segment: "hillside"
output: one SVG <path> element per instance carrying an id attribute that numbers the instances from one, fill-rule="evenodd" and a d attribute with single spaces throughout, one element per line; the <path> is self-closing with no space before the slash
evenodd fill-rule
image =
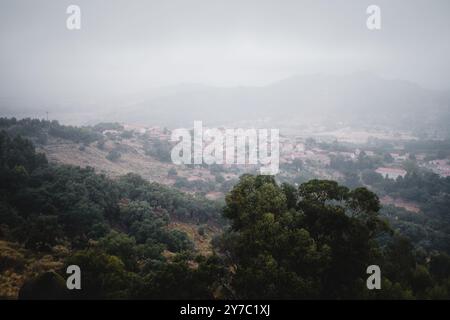
<path id="1" fill-rule="evenodd" d="M 188 193 L 199 193 L 213 198 L 217 198 L 215 191 L 222 193 L 219 198 L 223 197 L 223 192 L 228 191 L 230 186 L 222 186 L 225 181 L 233 182 L 238 178 L 237 174 L 217 172 L 203 166 L 189 167 L 172 164 L 170 153 L 173 144 L 169 141 L 170 135 L 168 130 L 160 127 L 139 127 L 114 123 L 101 123 L 95 126 L 87 127 L 78 127 L 64 126 L 55 121 L 36 120 L 26 119 L 21 120 L 0 118 L 0 129 L 6 130 L 12 136 L 20 135 L 33 141 L 38 151 L 45 153 L 50 162 L 78 166 L 82 168 L 91 167 L 99 173 L 104 173 L 111 177 L 118 177 L 130 172 L 138 174 L 147 180 L 174 187 Z M 216 180 L 217 175 L 221 175 L 220 184 Z"/>
<path id="2" fill-rule="evenodd" d="M 112 179 L 88 167 L 84 168 L 49 163 L 45 155 L 37 153 L 31 141 L 0 131 L 0 247 L 0 296 L 7 298 L 100 299 L 311 299 L 370 299 L 449 298 L 450 256 L 434 250 L 429 252 L 414 248 L 410 241 L 394 231 L 380 214 L 381 207 L 378 196 L 364 187 L 349 188 L 334 181 L 314 179 L 296 186 L 288 183 L 280 184 L 271 176 L 242 175 L 226 196 L 225 207 L 199 196 L 193 196 L 145 179 L 132 173 Z M 62 135 L 67 140 L 104 141 L 91 131 L 59 126 L 45 122 L 34 122 L 34 129 L 49 129 L 51 139 Z M 83 291 L 68 292 L 64 284 L 65 268 L 69 265 L 78 265 L 83 271 Z M 365 283 L 366 267 L 374 263 L 383 269 L 382 291 L 368 291 Z M 217 235 L 217 227 L 225 222 L 230 226 Z M 111 157 L 111 150 L 107 156 L 113 163 L 122 157 Z"/>

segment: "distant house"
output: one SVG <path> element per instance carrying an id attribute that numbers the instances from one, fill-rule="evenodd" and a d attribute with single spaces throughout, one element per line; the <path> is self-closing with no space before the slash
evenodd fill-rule
<path id="1" fill-rule="evenodd" d="M 449 160 L 445 159 L 441 159 L 437 160 L 433 160 L 429 162 L 430 166 L 432 171 L 438 174 L 443 177 L 447 177 L 450 176 L 450 169 Z"/>
<path id="2" fill-rule="evenodd" d="M 395 161 L 399 162 L 404 161 L 408 159 L 409 155 L 408 153 L 403 154 L 397 153 L 390 153 L 390 154 Z"/>
<path id="3" fill-rule="evenodd" d="M 390 179 L 396 179 L 400 176 L 403 177 L 407 174 L 406 170 L 400 168 L 380 167 L 375 170 L 375 171 L 380 174 L 384 177 L 388 177 Z"/>
<path id="4" fill-rule="evenodd" d="M 420 154 L 416 154 L 415 157 L 417 160 L 422 161 L 426 158 L 426 154 L 422 153 L 418 153 Z"/>
<path id="5" fill-rule="evenodd" d="M 117 130 L 105 130 L 101 133 L 104 135 L 117 135 L 121 133 Z"/>
<path id="6" fill-rule="evenodd" d="M 437 160 L 433 160 L 429 161 L 429 163 L 436 166 L 440 166 L 442 167 L 448 165 L 449 161 L 450 160 L 444 159 L 439 159 Z"/>
<path id="7" fill-rule="evenodd" d="M 450 177 L 450 166 L 446 165 L 448 166 L 443 166 L 438 168 L 438 170 L 434 171 L 438 174 L 443 177 Z"/>

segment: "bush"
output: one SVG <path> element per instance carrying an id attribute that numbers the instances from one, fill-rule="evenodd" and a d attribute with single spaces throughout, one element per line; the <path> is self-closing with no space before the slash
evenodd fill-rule
<path id="1" fill-rule="evenodd" d="M 198 229 L 198 234 L 203 237 L 206 235 L 206 227 L 204 226 L 200 226 Z"/>
<path id="2" fill-rule="evenodd" d="M 102 139 L 98 141 L 97 144 L 97 148 L 101 150 L 102 150 L 104 149 L 105 143 L 104 139 Z"/>
<path id="3" fill-rule="evenodd" d="M 133 137 L 133 131 L 129 131 L 125 130 L 127 131 L 123 131 L 120 136 L 121 138 L 125 139 L 129 139 Z"/>
<path id="4" fill-rule="evenodd" d="M 161 140 L 157 140 L 152 143 L 146 143 L 144 146 L 145 154 L 149 156 L 153 157 L 158 160 L 164 162 L 171 162 L 171 148 L 170 142 Z"/>
<path id="5" fill-rule="evenodd" d="M 113 150 L 111 151 L 107 154 L 106 159 L 110 160 L 110 161 L 114 162 L 118 161 L 121 157 L 121 153 L 116 150 Z"/>
<path id="6" fill-rule="evenodd" d="M 168 176 L 170 177 L 174 177 L 178 175 L 178 174 L 175 168 L 170 168 L 168 171 Z"/>

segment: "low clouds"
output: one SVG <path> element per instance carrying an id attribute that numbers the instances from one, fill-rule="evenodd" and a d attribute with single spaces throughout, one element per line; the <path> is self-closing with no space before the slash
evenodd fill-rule
<path id="1" fill-rule="evenodd" d="M 372 3 L 368 1 L 263 1 L 173 0 L 132 1 L 114 0 L 44 1 L 3 0 L 0 6 L 0 68 L 0 96 L 39 96 L 69 99 L 76 97 L 81 100 L 144 91 L 149 88 L 180 83 L 200 83 L 219 86 L 262 85 L 297 74 L 326 73 L 348 73 L 364 70 L 371 71 L 386 77 L 399 78 L 416 82 L 428 88 L 448 89 L 450 45 L 448 41 L 450 21 L 446 17 L 450 8 L 449 1 L 376 1 L 381 8 L 383 28 L 377 32 L 366 29 L 366 8 Z M 66 30 L 67 7 L 75 2 L 82 10 L 82 30 L 70 31 Z"/>

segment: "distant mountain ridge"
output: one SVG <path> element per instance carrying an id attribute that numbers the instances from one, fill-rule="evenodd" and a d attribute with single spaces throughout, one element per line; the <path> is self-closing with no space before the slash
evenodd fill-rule
<path id="1" fill-rule="evenodd" d="M 268 119 L 275 121 L 293 121 L 311 118 L 351 123 L 358 122 L 390 126 L 423 127 L 430 126 L 437 127 L 442 120 L 450 118 L 450 93 L 425 89 L 416 84 L 401 80 L 387 80 L 370 73 L 357 73 L 344 76 L 313 75 L 309 76 L 296 76 L 262 87 L 244 87 L 222 88 L 192 85 L 181 91 L 173 90 L 138 103 L 122 107 L 107 116 L 116 121 L 137 122 L 144 122 L 148 124 L 162 124 L 172 126 L 190 126 L 194 120 L 202 120 L 211 124 L 221 124 L 234 121 Z"/>
<path id="2" fill-rule="evenodd" d="M 346 75 L 325 75 L 321 74 L 295 76 L 264 86 L 218 87 L 187 83 L 159 88 L 155 88 L 139 93 L 102 99 L 93 99 L 86 103 L 71 101 L 49 103 L 49 97 L 44 101 L 29 99 L 0 99 L 0 110 L 3 116 L 34 117 L 42 118 L 46 116 L 46 111 L 50 111 L 50 119 L 57 119 L 64 123 L 80 125 L 93 124 L 106 121 L 172 127 L 191 127 L 194 120 L 202 120 L 207 125 L 235 125 L 240 122 L 253 123 L 263 120 L 278 126 L 307 124 L 314 122 L 385 126 L 400 129 L 437 132 L 450 137 L 450 92 L 430 90 L 408 81 L 386 79 L 365 71 Z"/>

